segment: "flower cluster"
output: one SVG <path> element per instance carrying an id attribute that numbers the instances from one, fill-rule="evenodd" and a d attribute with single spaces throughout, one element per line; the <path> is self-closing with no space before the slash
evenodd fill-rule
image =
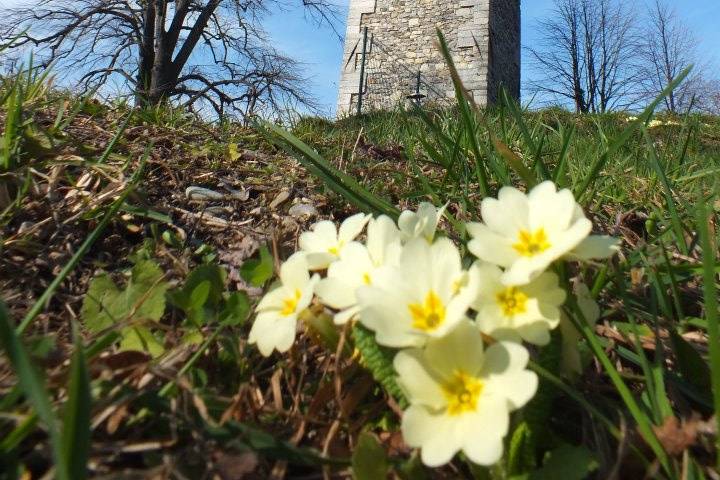
<path id="1" fill-rule="evenodd" d="M 267 294 L 257 307 L 258 314 L 249 337 L 264 355 L 290 350 L 297 331 L 299 314 L 311 304 L 313 296 L 333 313 L 336 325 L 357 321 L 373 332 L 378 344 L 399 350 L 393 362 L 398 381 L 410 404 L 402 419 L 402 432 L 407 445 L 420 448 L 422 461 L 429 466 L 440 466 L 450 461 L 460 450 L 474 463 L 490 466 L 501 458 L 511 412 L 524 406 L 534 396 L 539 379 L 528 369 L 529 353 L 523 342 L 540 346 L 550 343 L 550 332 L 561 324 L 561 309 L 567 294 L 552 266 L 560 260 L 579 261 L 611 257 L 619 248 L 614 238 L 590 235 L 592 226 L 569 190 L 558 190 L 552 182 L 545 182 L 526 194 L 512 187 L 501 188 L 497 199 L 487 198 L 481 204 L 482 223 L 467 224 L 470 240 L 467 247 L 475 259 L 464 263 L 460 250 L 449 238 L 437 236 L 437 227 L 444 210 L 423 203 L 417 212 L 402 212 L 396 224 L 390 217 L 359 214 L 346 219 L 338 230 L 332 222 L 320 222 L 299 238 L 300 250 L 281 267 L 280 286 Z M 365 243 L 358 241 L 366 228 Z"/>

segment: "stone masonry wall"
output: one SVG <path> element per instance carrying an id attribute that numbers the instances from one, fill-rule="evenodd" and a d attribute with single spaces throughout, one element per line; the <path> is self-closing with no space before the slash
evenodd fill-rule
<path id="1" fill-rule="evenodd" d="M 421 94 L 425 95 L 424 102 L 443 103 L 454 96 L 453 86 L 444 59 L 435 45 L 437 27 L 444 33 L 461 77 L 479 104 L 485 105 L 496 100 L 500 83 L 507 85 L 513 93 L 519 96 L 520 68 L 520 0 L 351 0 L 348 20 L 343 67 L 338 100 L 338 116 L 355 112 L 358 97 L 364 27 L 369 31 L 366 59 L 366 86 L 363 100 L 364 110 L 393 107 L 410 101 L 406 98 L 416 92 L 418 70 L 421 78 Z"/>

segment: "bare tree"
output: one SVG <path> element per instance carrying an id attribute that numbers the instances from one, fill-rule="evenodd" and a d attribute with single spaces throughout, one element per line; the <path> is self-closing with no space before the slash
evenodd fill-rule
<path id="1" fill-rule="evenodd" d="M 720 80 L 716 79 L 707 81 L 707 84 L 704 90 L 706 94 L 701 101 L 701 107 L 704 112 L 713 115 L 720 116 Z"/>
<path id="2" fill-rule="evenodd" d="M 678 16 L 676 11 L 665 2 L 660 0 L 655 0 L 649 11 L 647 26 L 643 36 L 642 50 L 644 63 L 643 75 L 645 91 L 648 97 L 656 97 L 661 92 L 689 66 L 697 63 L 696 39 L 690 29 L 686 27 Z M 678 112 L 689 108 L 692 102 L 697 101 L 696 95 L 702 91 L 702 68 L 697 64 L 693 74 L 682 85 L 665 97 L 665 107 L 672 112 Z"/>
<path id="3" fill-rule="evenodd" d="M 638 76 L 638 69 L 635 63 L 639 47 L 635 16 L 630 3 L 620 0 L 555 0 L 554 10 L 549 17 L 539 21 L 540 43 L 528 49 L 535 74 L 528 87 L 535 93 L 555 101 L 572 102 L 577 112 L 602 112 L 631 104 L 635 100 L 634 91 Z"/>
<path id="4" fill-rule="evenodd" d="M 14 49 L 37 48 L 46 65 L 54 63 L 57 68 L 72 72 L 72 79 L 88 90 L 118 78 L 136 97 L 138 103 L 152 105 L 173 100 L 192 109 L 212 107 L 219 117 L 231 112 L 246 115 L 259 111 L 274 109 L 287 101 L 314 107 L 313 101 L 302 89 L 304 79 L 297 63 L 270 47 L 261 26 L 261 19 L 271 6 L 283 7 L 285 0 L 37 0 L 35 6 L 6 9 L 0 22 L 0 41 L 19 36 L 14 43 Z M 301 0 L 314 20 L 333 22 L 336 12 L 327 0 Z"/>

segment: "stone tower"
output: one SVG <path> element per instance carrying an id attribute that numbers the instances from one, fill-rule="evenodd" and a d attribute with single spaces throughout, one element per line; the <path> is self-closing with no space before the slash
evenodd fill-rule
<path id="1" fill-rule="evenodd" d="M 363 110 L 378 108 L 390 108 L 409 101 L 417 101 L 443 103 L 454 96 L 453 86 L 444 59 L 435 45 L 436 28 L 440 28 L 447 40 L 461 78 L 480 105 L 491 104 L 497 100 L 500 87 L 504 86 L 513 96 L 520 97 L 520 0 L 350 0 L 350 6 L 337 110 L 339 116 L 355 113 L 361 88 Z"/>

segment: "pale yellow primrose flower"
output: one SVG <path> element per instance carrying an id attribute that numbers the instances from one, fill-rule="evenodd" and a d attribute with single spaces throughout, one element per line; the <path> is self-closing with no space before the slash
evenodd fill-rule
<path id="1" fill-rule="evenodd" d="M 481 332 L 498 340 L 523 341 L 542 346 L 547 345 L 550 341 L 550 331 L 558 326 L 561 314 L 560 309 L 566 298 L 564 290 L 559 287 L 557 275 L 550 273 L 543 273 L 529 284 L 522 286 L 506 286 L 500 281 L 503 273 L 499 267 L 488 264 L 477 264 L 472 267 L 478 269 L 481 288 L 473 308 L 478 312 L 476 322 Z"/>
<path id="2" fill-rule="evenodd" d="M 304 254 L 296 253 L 282 265 L 280 273 L 280 286 L 266 294 L 255 309 L 258 313 L 249 335 L 249 344 L 256 344 L 262 355 L 270 356 L 275 349 L 282 353 L 288 351 L 294 342 L 296 334 L 298 317 L 311 303 L 315 286 L 320 279 L 317 274 L 311 278 L 308 272 L 308 265 Z"/>
<path id="3" fill-rule="evenodd" d="M 482 338 L 474 325 L 464 320 L 456 329 L 443 338 L 429 340 L 425 349 L 408 349 L 397 354 L 394 364 L 400 386 L 405 392 L 410 403 L 402 418 L 402 431 L 405 443 L 421 449 L 421 459 L 429 468 L 447 464 L 460 450 L 477 465 L 492 465 L 501 459 L 503 451 L 503 439 L 508 432 L 510 412 L 524 406 L 536 393 L 538 382 L 537 376 L 526 369 L 529 358 L 527 350 L 519 344 L 504 342 L 495 343 L 484 352 Z"/>
<path id="4" fill-rule="evenodd" d="M 333 262 L 338 259 L 343 249 L 358 237 L 370 219 L 371 215 L 357 214 L 348 218 L 343 222 L 338 230 L 332 221 L 321 221 L 314 225 L 312 231 L 302 233 L 299 238 L 299 244 L 301 251 L 305 252 L 310 270 L 321 270 L 326 268 Z"/>
<path id="5" fill-rule="evenodd" d="M 423 238 L 428 242 L 432 243 L 435 237 L 438 224 L 444 213 L 446 207 L 438 208 L 429 203 L 425 202 L 419 205 L 417 212 L 407 211 L 403 211 L 398 220 L 398 225 L 404 242 L 419 238 Z"/>
<path id="6" fill-rule="evenodd" d="M 367 247 L 357 242 L 352 242 L 343 249 L 338 260 L 332 263 L 328 268 L 327 278 L 320 281 L 316 288 L 316 293 L 323 304 L 329 307 L 340 311 L 334 318 L 335 323 L 339 325 L 344 324 L 357 315 L 359 308 L 357 304 L 356 291 L 359 287 L 373 284 L 373 278 L 377 269 L 384 266 L 398 266 L 401 250 L 400 235 L 399 231 L 393 220 L 386 216 L 380 216 L 379 218 L 370 220 L 367 232 Z"/>
<path id="7" fill-rule="evenodd" d="M 549 181 L 536 186 L 527 195 L 512 187 L 505 187 L 500 190 L 498 199 L 487 198 L 482 201 L 481 208 L 483 223 L 468 223 L 467 229 L 473 239 L 468 245 L 469 250 L 478 258 L 506 269 L 501 279 L 504 285 L 525 285 L 545 271 L 552 262 L 564 256 L 569 256 L 576 259 L 606 258 L 617 252 L 617 241 L 609 237 L 589 237 L 592 226 L 568 189 L 557 191 L 555 184 Z"/>
<path id="8" fill-rule="evenodd" d="M 431 245 L 423 237 L 411 241 L 403 247 L 399 267 L 382 267 L 375 272 L 371 286 L 361 286 L 356 293 L 360 310 L 360 322 L 376 333 L 376 339 L 379 344 L 391 347 L 401 347 L 421 346 L 430 338 L 444 336 L 465 318 L 468 308 L 477 295 L 479 284 L 476 271 L 466 271 L 462 269 L 459 251 L 449 239 L 440 239 Z"/>

